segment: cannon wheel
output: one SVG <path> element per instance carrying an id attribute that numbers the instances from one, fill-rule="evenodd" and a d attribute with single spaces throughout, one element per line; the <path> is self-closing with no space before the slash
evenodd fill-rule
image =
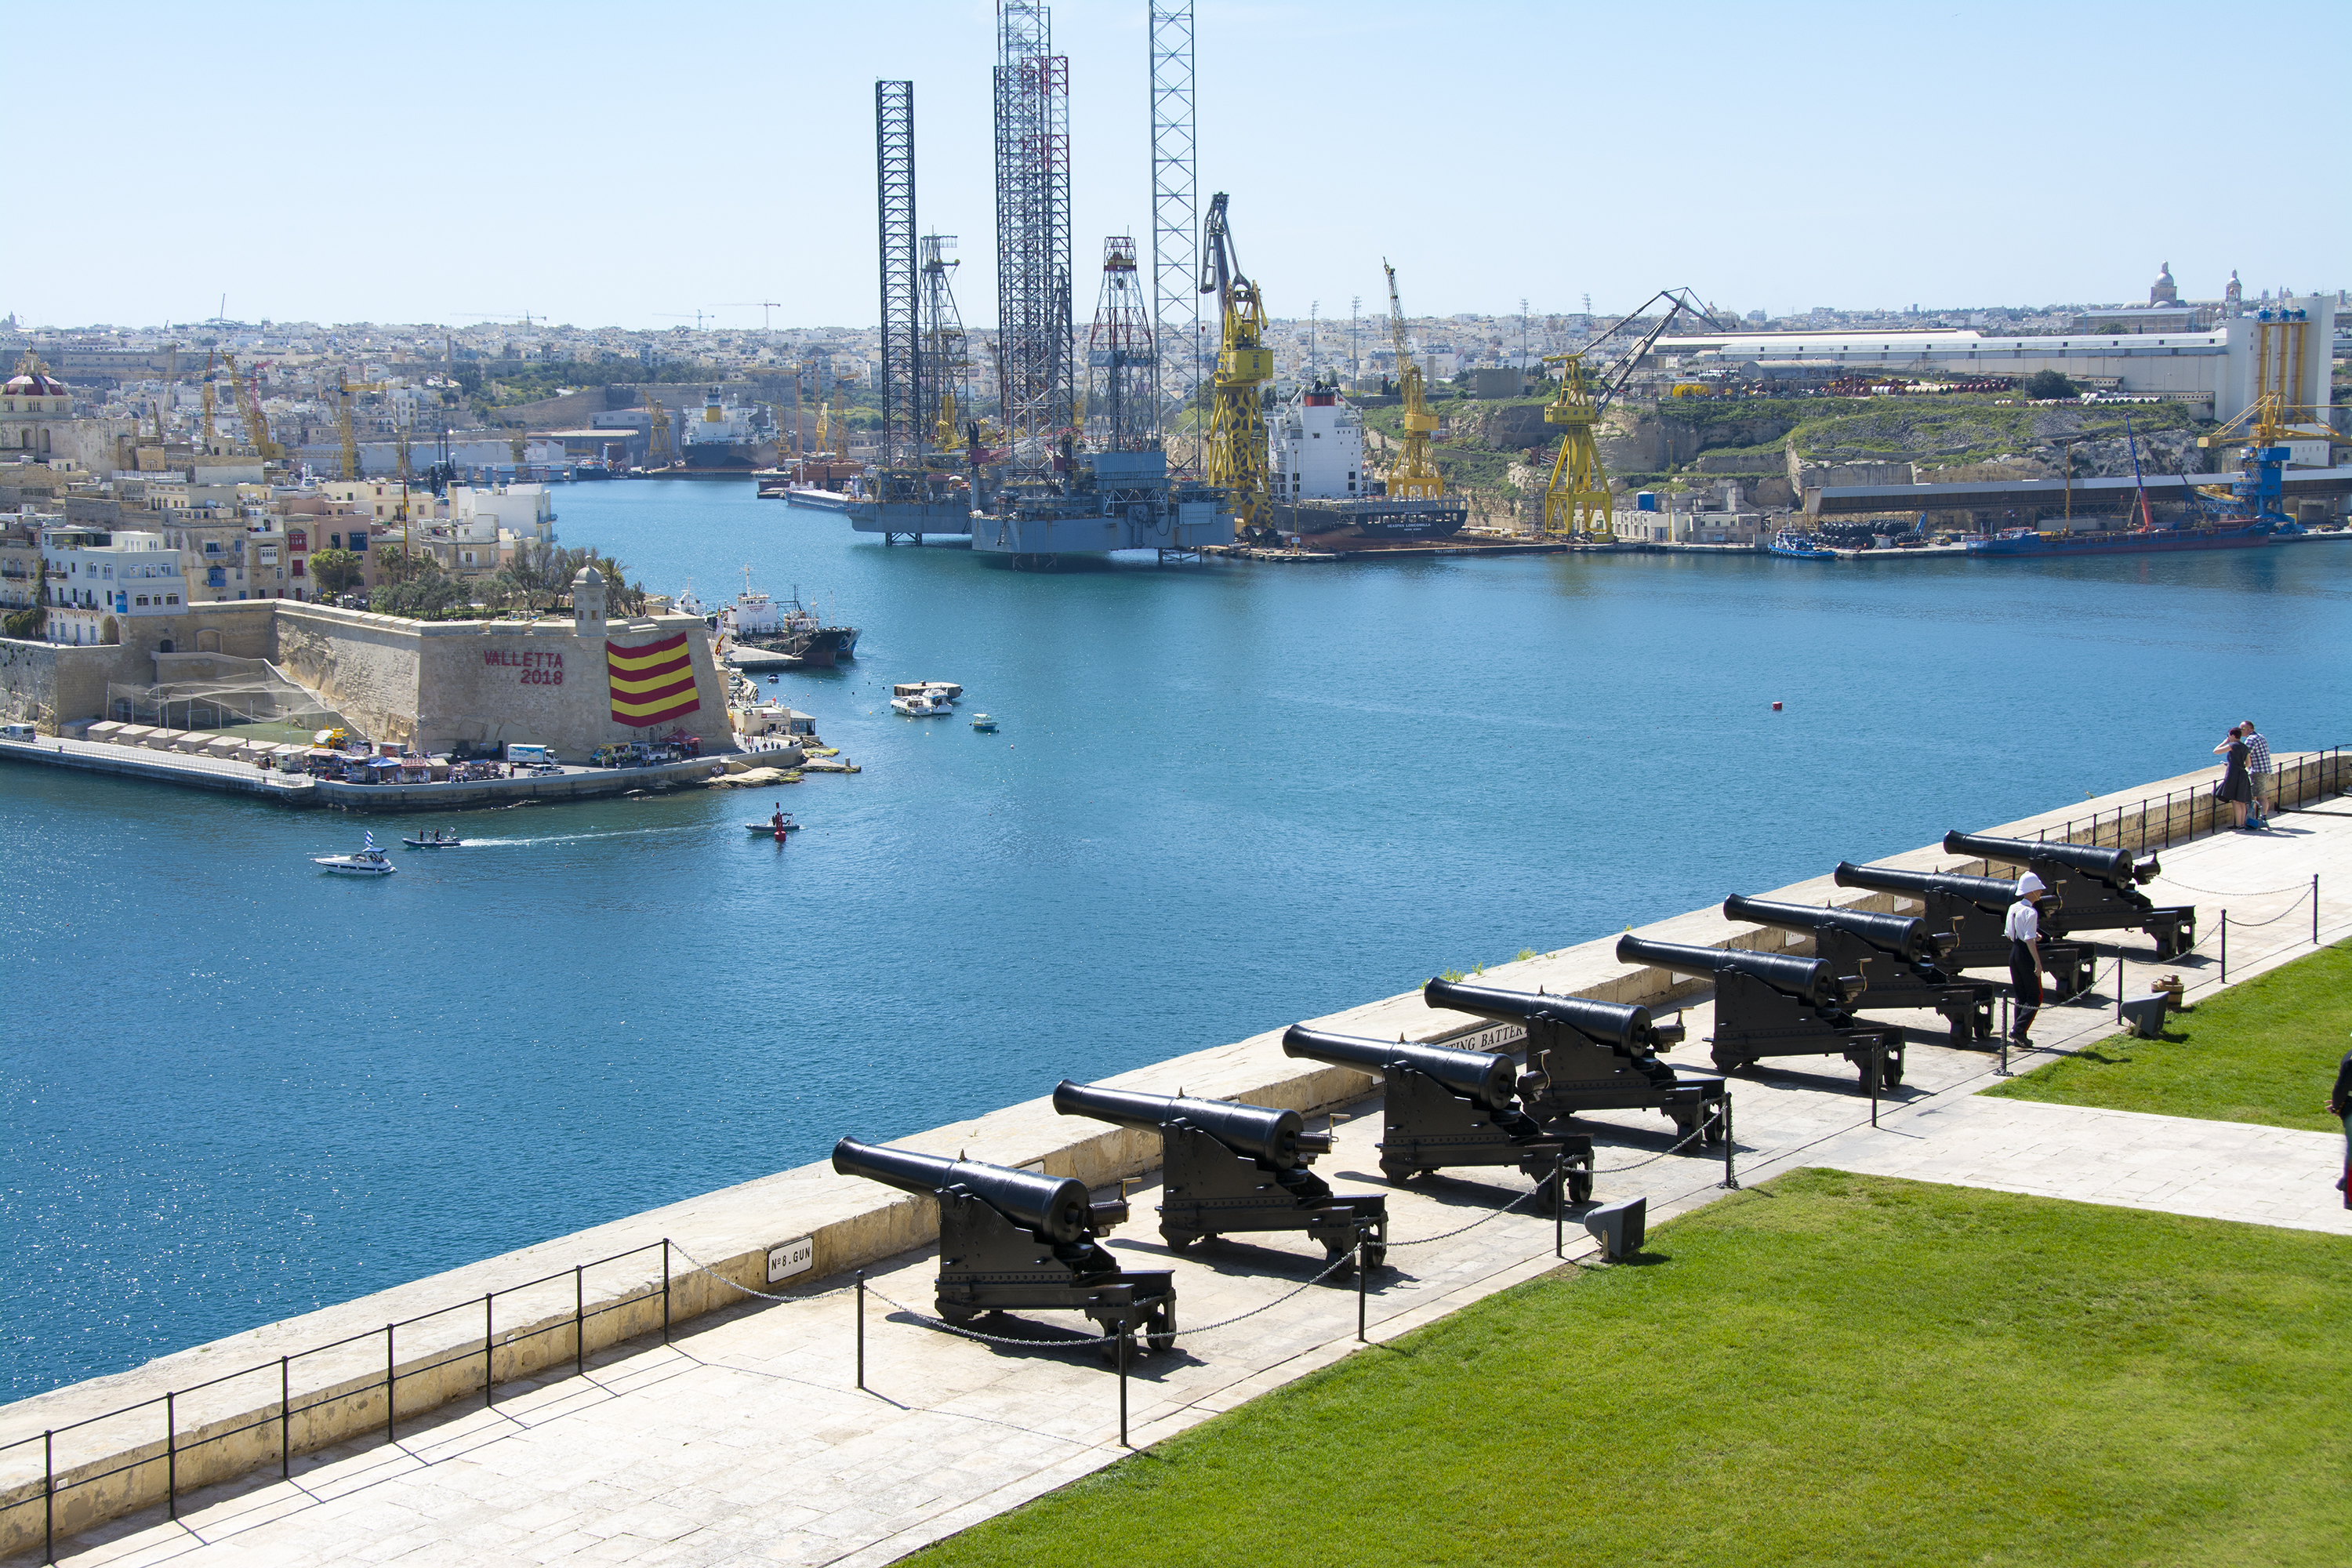
<path id="1" fill-rule="evenodd" d="M 1142 1341 L 1145 1349 L 1151 1353 L 1166 1352 L 1173 1349 L 1176 1336 L 1176 1321 L 1173 1302 L 1172 1299 L 1161 1301 L 1152 1310 Z"/>
<path id="2" fill-rule="evenodd" d="M 1181 1251 L 1194 1245 L 1202 1239 L 1202 1234 L 1189 1231 L 1167 1229 L 1163 1227 L 1160 1232 L 1164 1242 L 1172 1249 Z"/>
<path id="3" fill-rule="evenodd" d="M 1726 1141 L 1725 1125 L 1720 1113 L 1722 1109 L 1719 1104 L 1715 1112 L 1707 1116 L 1704 1123 L 1706 1131 L 1702 1139 L 1702 1147 L 1720 1149 Z"/>
<path id="4" fill-rule="evenodd" d="M 942 1321 L 957 1326 L 968 1325 L 980 1316 L 979 1310 L 962 1305 L 940 1302 L 938 1306 L 938 1315 Z"/>
<path id="5" fill-rule="evenodd" d="M 1889 1089 L 1901 1086 L 1904 1070 L 1904 1060 L 1900 1051 L 1887 1055 L 1884 1059 L 1884 1070 L 1881 1088 Z"/>
<path id="6" fill-rule="evenodd" d="M 1727 1074 L 1742 1071 L 1751 1065 L 1753 1059 L 1735 1052 L 1719 1051 L 1711 1053 L 1711 1061 L 1717 1070 Z"/>
<path id="7" fill-rule="evenodd" d="M 1569 1197 L 1572 1204 L 1583 1204 L 1591 1201 L 1593 1190 L 1593 1174 L 1589 1169 L 1571 1167 L 1567 1171 Z"/>
<path id="8" fill-rule="evenodd" d="M 1384 1158 L 1381 1162 L 1380 1168 L 1383 1178 L 1392 1183 L 1401 1184 L 1410 1179 L 1416 1168 L 1409 1163 L 1393 1161 Z"/>

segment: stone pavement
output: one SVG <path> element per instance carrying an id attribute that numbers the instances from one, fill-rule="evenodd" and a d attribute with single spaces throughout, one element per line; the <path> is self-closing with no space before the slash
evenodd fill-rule
<path id="1" fill-rule="evenodd" d="M 176 1521 L 153 1510 L 77 1537 L 59 1556 L 76 1564 L 382 1563 L 882 1563 L 1118 1459 L 1118 1382 L 1094 1349 L 991 1346 L 928 1329 L 889 1302 L 927 1309 L 933 1263 L 928 1248 L 873 1269 L 866 1321 L 868 1393 L 855 1389 L 855 1297 L 829 1279 L 782 1304 L 755 1301 L 698 1320 L 667 1345 L 639 1341 L 592 1360 L 588 1375 L 501 1385 L 498 1405 L 415 1421 L 395 1445 L 353 1445 L 297 1458 L 290 1482 L 263 1475 L 183 1498 Z M 1743 1183 L 1812 1164 L 2352 1234 L 2352 1218 L 2330 1187 L 2341 1141 L 2326 1134 L 1977 1098 L 1998 1068 L 1988 1054 L 1913 1043 L 1904 1086 L 1883 1099 L 1876 1128 L 1851 1070 L 1838 1058 L 1783 1058 L 1734 1080 L 1738 1156 Z M 1153 1232 L 1150 1187 L 1133 1193 L 1136 1217 L 1110 1244 L 1138 1266 L 1175 1268 L 1181 1306 L 1178 1350 L 1139 1360 L 1129 1385 L 1130 1436 L 1139 1447 L 1346 1356 L 1355 1346 L 1357 1296 L 1349 1275 L 1312 1285 L 1325 1260 L 1304 1239 L 1167 1252 Z M 2311 952 L 2308 879 L 2323 876 L 2322 938 L 2352 931 L 2352 808 L 2337 803 L 2264 838 L 2227 834 L 2168 851 L 2156 895 L 2200 903 L 2200 951 L 2160 964 L 2139 938 L 2126 940 L 2126 985 L 2138 992 L 2154 973 L 2181 973 L 2198 1001 L 2220 987 L 2219 910 L 2230 909 L 2231 983 Z M 1552 1220 L 1506 1206 L 1526 1184 L 1507 1172 L 1488 1179 L 1438 1178 L 1391 1189 L 1391 1267 L 1376 1273 L 1366 1305 L 1371 1340 L 1385 1340 L 1555 1268 Z M 1653 1223 L 1721 1195 L 1722 1162 L 1672 1151 L 1667 1123 L 1652 1113 L 1597 1117 L 1601 1197 L 1648 1196 Z M 1376 1101 L 1337 1127 L 1338 1149 L 1318 1167 L 1339 1190 L 1377 1190 Z M 2112 958 L 2094 998 L 2045 1013 L 2037 1039 L 2063 1050 L 2114 1032 Z M 1038 1317 L 1007 1332 L 1075 1339 L 1074 1319 Z M 1693 1007 L 1687 1059 L 1704 1060 L 1708 1008 Z M 1589 1259 L 1592 1247 L 1571 1220 L 1567 1255 Z M 1941 1038 L 1939 1021 L 1925 1016 L 1914 1040 Z"/>

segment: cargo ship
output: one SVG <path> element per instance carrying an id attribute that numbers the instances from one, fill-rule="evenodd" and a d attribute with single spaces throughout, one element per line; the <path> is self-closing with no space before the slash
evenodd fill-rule
<path id="1" fill-rule="evenodd" d="M 748 476 L 773 461 L 775 455 L 774 432 L 759 408 L 744 409 L 713 387 L 709 389 L 700 417 L 683 420 L 679 445 L 682 468 L 689 474 Z"/>
<path id="2" fill-rule="evenodd" d="M 720 625 L 740 645 L 787 656 L 803 667 L 831 668 L 843 659 L 853 659 L 859 633 L 856 627 L 824 625 L 823 618 L 794 597 L 781 603 L 749 587 L 748 572 L 746 588 L 719 616 Z"/>
<path id="3" fill-rule="evenodd" d="M 1296 391 L 1269 425 L 1269 497 L 1274 529 L 1312 549 L 1354 542 L 1444 540 L 1456 535 L 1468 521 L 1467 502 L 1453 498 L 1391 498 L 1364 471 L 1362 417 L 1336 385 L 1319 380 Z"/>

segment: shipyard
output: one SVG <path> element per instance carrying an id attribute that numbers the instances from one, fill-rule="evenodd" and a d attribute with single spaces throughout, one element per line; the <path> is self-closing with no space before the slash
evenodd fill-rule
<path id="1" fill-rule="evenodd" d="M 2352 1246 L 2352 374 L 2351 216 L 2323 195 L 2343 17 L 2306 0 L 2265 17 L 2263 135 L 2196 111 L 2249 51 L 2185 8 L 1675 14 L 1370 0 L 1347 13 L 1145 0 L 636 16 L 517 3 L 451 17 L 224 0 L 202 11 L 36 9 L 16 21 L 27 162 L 0 323 L 0 937 L 7 954 L 0 1564 L 1028 1563 L 2332 1562 Z"/>

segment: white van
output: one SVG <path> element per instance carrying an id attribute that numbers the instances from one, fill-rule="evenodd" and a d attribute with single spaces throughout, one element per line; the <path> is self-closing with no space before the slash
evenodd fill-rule
<path id="1" fill-rule="evenodd" d="M 0 738 L 13 742 L 30 742 L 37 739 L 35 726 L 29 723 L 11 722 L 0 726 Z"/>
<path id="2" fill-rule="evenodd" d="M 548 747 L 542 744 L 510 743 L 505 746 L 505 760 L 510 763 L 543 763 L 551 761 Z"/>

